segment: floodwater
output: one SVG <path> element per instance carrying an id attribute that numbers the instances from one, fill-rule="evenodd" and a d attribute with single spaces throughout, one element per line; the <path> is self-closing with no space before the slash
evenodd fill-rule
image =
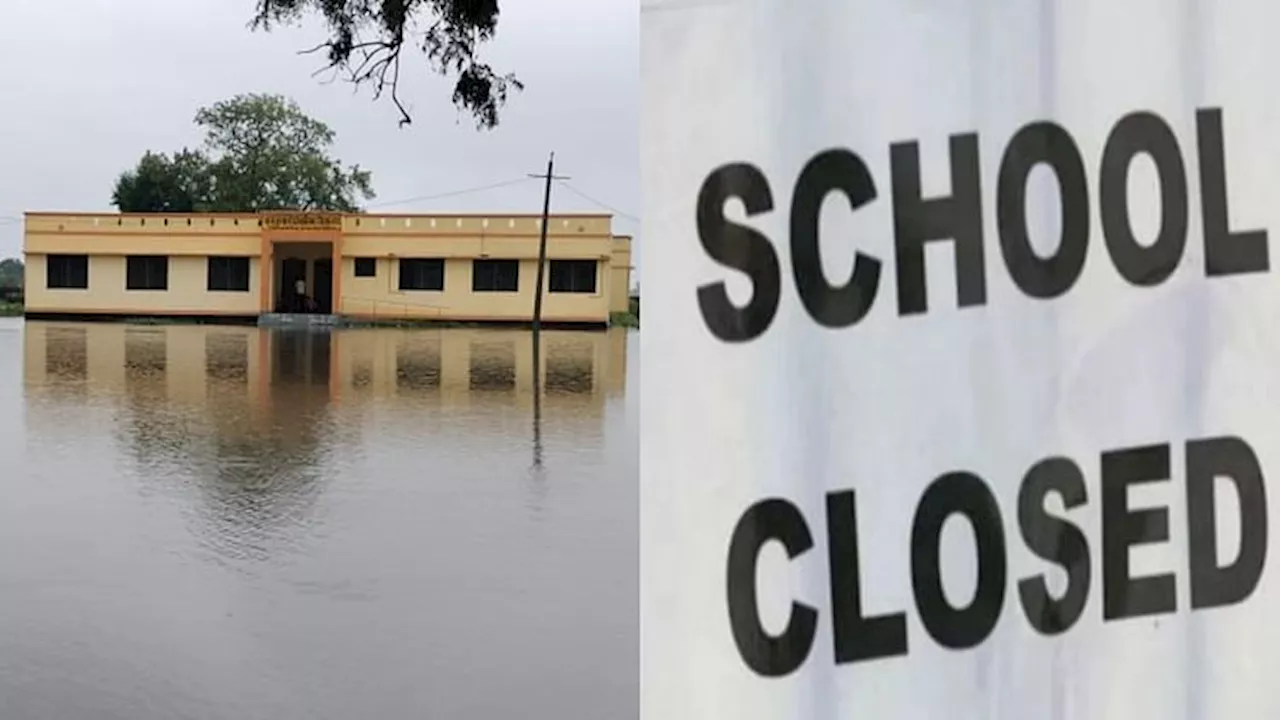
<path id="1" fill-rule="evenodd" d="M 39 323 L 0 318 L 0 718 L 130 719 L 635 718 L 638 714 L 637 336 L 621 332 L 543 333 L 541 422 L 534 423 L 532 343 L 524 330 L 342 330 L 329 334 L 228 327 Z"/>

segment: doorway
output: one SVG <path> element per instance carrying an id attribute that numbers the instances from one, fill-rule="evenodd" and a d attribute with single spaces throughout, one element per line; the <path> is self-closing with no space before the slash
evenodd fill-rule
<path id="1" fill-rule="evenodd" d="M 334 307 L 334 282 L 333 243 L 304 241 L 273 242 L 275 250 L 275 288 L 273 294 L 278 313 L 318 313 L 331 314 Z M 295 288 L 301 280 L 305 296 L 300 302 Z"/>
<path id="2" fill-rule="evenodd" d="M 300 258 L 288 257 L 281 260 L 281 266 L 279 290 L 277 301 L 277 312 L 299 313 L 304 311 L 296 295 L 295 288 L 296 282 L 300 279 L 305 282 L 307 278 L 306 261 Z"/>
<path id="3" fill-rule="evenodd" d="M 323 314 L 331 314 L 333 307 L 332 276 L 333 267 L 331 258 L 315 259 L 313 265 L 314 269 L 313 294 L 316 305 L 316 312 Z"/>

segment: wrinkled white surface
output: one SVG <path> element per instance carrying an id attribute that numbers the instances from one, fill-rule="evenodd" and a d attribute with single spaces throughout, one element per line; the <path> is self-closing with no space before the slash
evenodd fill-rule
<path id="1" fill-rule="evenodd" d="M 1280 350 L 1276 266 L 1280 261 L 1280 83 L 1279 4 L 1265 0 L 983 0 L 648 0 L 642 8 L 643 131 L 645 255 L 641 492 L 642 709 L 644 718 L 810 718 L 1143 720 L 1280 718 L 1274 675 L 1280 664 L 1280 559 L 1276 551 L 1280 468 Z M 1009 551 L 1009 582 L 1002 616 L 990 639 L 971 651 L 939 649 L 922 627 L 911 596 L 907 545 L 914 508 L 927 483 L 951 469 L 977 472 L 998 494 Z M 1076 137 L 1089 177 L 1092 227 L 1088 262 L 1077 286 L 1056 301 L 1033 301 L 1017 292 L 1000 257 L 994 215 L 995 177 L 1004 145 L 1018 127 L 1039 119 L 1055 119 Z M 1172 125 L 1182 149 L 1192 201 L 1187 249 L 1173 278 L 1153 290 L 1127 286 L 1116 273 L 1103 245 L 1096 204 L 1101 145 L 1116 119 L 1135 110 L 1153 110 Z M 1185 440 L 1236 433 L 1253 445 L 1268 481 L 1272 547 L 1259 589 L 1241 606 L 1189 611 L 1183 469 Z M 919 139 L 925 197 L 949 194 L 948 134 L 980 132 L 988 303 L 958 311 L 951 243 L 927 251 L 928 315 L 897 316 L 888 148 L 891 142 Z M 768 333 L 749 344 L 723 345 L 708 332 L 697 308 L 696 287 L 725 278 L 738 304 L 751 292 L 746 277 L 715 264 L 698 245 L 693 209 L 701 182 L 716 167 L 730 161 L 753 161 L 770 178 L 776 210 L 748 222 L 768 233 L 779 253 L 783 282 L 780 310 Z M 780 628 L 792 596 L 820 610 L 817 641 L 802 669 L 783 679 L 758 678 L 740 660 L 730 632 L 724 594 L 725 563 L 731 529 L 747 506 L 770 495 L 787 498 L 801 506 L 814 534 L 815 548 L 789 566 L 775 547 L 766 549 L 759 572 L 765 622 Z M 827 200 L 821 245 L 829 278 L 847 279 L 855 248 L 885 261 L 876 303 L 862 324 L 840 331 L 821 330 L 806 315 L 791 278 L 786 231 L 793 183 L 805 161 L 828 147 L 849 147 L 868 161 L 881 195 L 853 216 L 841 198 Z M 1177 613 L 1103 624 L 1098 458 L 1100 451 L 1158 442 L 1171 443 L 1173 479 L 1135 492 L 1131 505 L 1169 505 L 1170 542 L 1132 552 L 1133 573 L 1176 572 Z M 1083 617 L 1056 639 L 1036 635 L 1022 615 L 1016 579 L 1046 571 L 1060 589 L 1063 575 L 1025 549 L 1016 525 L 1016 492 L 1023 475 L 1038 459 L 1061 454 L 1073 458 L 1085 474 L 1090 502 L 1069 514 L 1091 542 L 1092 583 Z M 908 611 L 908 657 L 846 665 L 833 663 L 823 495 L 841 488 L 857 488 L 865 611 Z M 1272 273 L 1208 279 L 1204 276 L 1194 111 L 1223 107 L 1231 228 L 1270 231 Z M 972 534 L 961 525 L 944 533 L 944 580 L 966 599 L 973 586 Z M 1153 172 L 1139 160 L 1130 181 L 1135 231 L 1149 239 L 1159 223 Z M 1031 235 L 1058 237 L 1053 180 L 1033 177 Z"/>

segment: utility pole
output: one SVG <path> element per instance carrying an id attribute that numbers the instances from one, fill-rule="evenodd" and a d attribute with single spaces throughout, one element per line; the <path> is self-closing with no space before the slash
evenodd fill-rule
<path id="1" fill-rule="evenodd" d="M 544 199 L 540 229 L 540 237 L 536 278 L 532 330 L 533 396 L 534 467 L 540 468 L 542 464 L 541 419 L 541 381 L 540 338 L 543 294 L 546 262 L 551 186 L 553 180 L 567 180 L 569 176 L 555 176 L 554 171 L 554 151 L 549 157 L 545 174 L 528 174 L 533 178 L 545 179 Z"/>
<path id="2" fill-rule="evenodd" d="M 546 260 L 550 202 L 552 180 L 568 180 L 568 176 L 554 176 L 554 151 L 549 157 L 545 174 L 529 174 L 529 177 L 545 179 L 544 201 L 543 205 L 537 270 L 536 277 L 533 316 L 533 334 L 536 342 L 541 329 L 541 319 Z"/>

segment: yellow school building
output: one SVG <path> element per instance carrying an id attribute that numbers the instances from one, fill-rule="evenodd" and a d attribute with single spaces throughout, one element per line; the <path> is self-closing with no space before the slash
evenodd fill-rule
<path id="1" fill-rule="evenodd" d="M 292 310 L 296 287 L 305 289 L 311 311 L 355 319 L 522 323 L 532 321 L 542 217 L 528 214 L 351 214 L 292 212 L 245 214 L 101 214 L 29 212 L 25 217 L 25 313 L 32 318 L 169 316 L 250 321 L 268 313 Z M 612 313 L 628 310 L 632 238 L 613 233 L 611 216 L 602 214 L 563 214 L 549 217 L 542 311 L 544 323 L 607 325 Z"/>

